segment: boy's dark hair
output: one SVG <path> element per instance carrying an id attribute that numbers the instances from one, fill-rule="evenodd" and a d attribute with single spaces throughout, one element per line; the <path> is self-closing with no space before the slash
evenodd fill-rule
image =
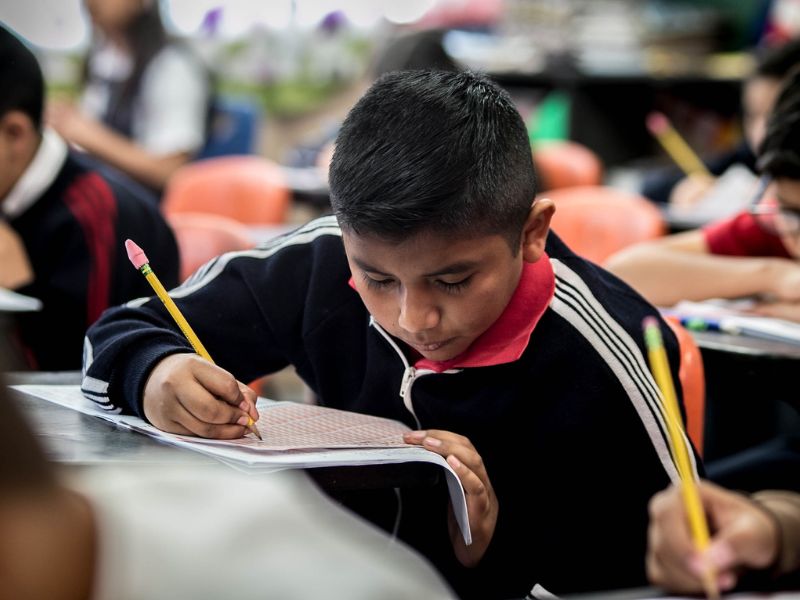
<path id="1" fill-rule="evenodd" d="M 761 172 L 773 178 L 787 178 L 800 180 L 800 68 L 796 68 L 787 76 L 767 124 L 766 134 L 759 151 L 758 167 Z"/>
<path id="2" fill-rule="evenodd" d="M 760 53 L 757 58 L 757 64 L 754 72 L 754 76 L 761 77 L 768 77 L 778 79 L 782 79 L 796 66 L 800 63 L 800 39 L 794 39 L 784 43 L 780 46 L 767 48 Z"/>
<path id="3" fill-rule="evenodd" d="M 41 127 L 44 99 L 44 82 L 42 72 L 35 56 L 22 41 L 7 28 L 0 26 L 0 117 L 13 110 L 18 110 L 26 114 L 31 120 L 38 131 Z"/>
<path id="4" fill-rule="evenodd" d="M 475 73 L 419 70 L 388 73 L 377 80 L 349 113 L 338 136 L 330 170 L 331 203 L 342 227 L 360 235 L 372 235 L 389 240 L 402 240 L 425 230 L 448 235 L 504 235 L 515 252 L 536 191 L 535 177 L 531 151 L 525 126 L 509 95 L 486 77 Z"/>

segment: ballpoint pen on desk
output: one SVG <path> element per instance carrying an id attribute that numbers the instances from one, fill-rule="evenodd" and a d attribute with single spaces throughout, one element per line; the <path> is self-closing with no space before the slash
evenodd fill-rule
<path id="1" fill-rule="evenodd" d="M 147 257 L 142 249 L 132 240 L 127 239 L 125 245 L 128 257 L 134 267 L 143 274 L 153 289 L 198 355 L 214 365 L 213 360 L 157 277 L 150 266 Z M 248 416 L 248 428 L 258 439 L 263 439 L 252 418 Z"/>
<path id="2" fill-rule="evenodd" d="M 681 482 L 681 491 L 688 517 L 691 533 L 696 547 L 702 554 L 708 546 L 710 539 L 708 526 L 691 465 L 672 377 L 658 322 L 654 317 L 646 317 L 643 322 L 644 334 L 651 370 L 663 397 L 665 416 L 672 454 L 676 462 Z M 719 598 L 719 593 L 715 573 L 709 568 L 703 573 L 703 585 L 708 598 Z"/>
<path id="3" fill-rule="evenodd" d="M 672 126 L 666 116 L 659 112 L 651 112 L 648 116 L 646 121 L 648 129 L 652 133 L 675 162 L 687 175 L 700 174 L 711 176 L 706 166 L 680 135 Z"/>

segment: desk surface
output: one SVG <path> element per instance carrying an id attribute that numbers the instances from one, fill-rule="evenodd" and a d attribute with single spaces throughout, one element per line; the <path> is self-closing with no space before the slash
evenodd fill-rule
<path id="1" fill-rule="evenodd" d="M 80 466 L 88 466 L 102 464 L 153 464 L 175 464 L 179 463 L 208 464 L 216 462 L 212 458 L 181 448 L 164 445 L 149 437 L 114 425 L 99 418 L 87 415 L 12 389 L 9 394 L 18 404 L 34 429 L 48 457 L 56 462 Z M 80 374 L 76 372 L 54 373 L 32 373 L 9 373 L 5 379 L 10 384 L 75 384 L 80 382 Z"/>
<path id="2" fill-rule="evenodd" d="M 800 346 L 784 342 L 741 335 L 734 335 L 718 332 L 691 332 L 701 350 L 706 384 L 705 421 L 705 460 L 711 462 L 749 450 L 783 436 L 794 435 L 800 430 L 800 400 L 794 390 L 797 371 L 800 366 Z"/>
<path id="3" fill-rule="evenodd" d="M 11 388 L 10 396 L 21 408 L 31 424 L 48 457 L 55 462 L 76 466 L 86 466 L 115 464 L 129 466 L 149 464 L 214 464 L 216 459 L 182 448 L 163 444 L 146 435 L 118 427 L 102 419 L 80 413 Z M 433 486 L 442 478 L 441 469 L 435 464 L 413 462 L 367 466 L 336 466 L 308 469 L 309 475 L 327 492 L 341 492 L 400 487 Z M 45 372 L 17 372 L 5 374 L 6 384 L 76 384 L 80 382 L 80 372 L 49 373 Z"/>

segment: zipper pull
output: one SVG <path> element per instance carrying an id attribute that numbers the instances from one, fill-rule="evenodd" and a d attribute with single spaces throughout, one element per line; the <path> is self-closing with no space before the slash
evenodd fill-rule
<path id="1" fill-rule="evenodd" d="M 402 378 L 400 392 L 399 394 L 401 398 L 405 399 L 409 392 L 411 386 L 415 378 L 416 374 L 416 369 L 412 366 L 408 366 L 405 370 Z"/>

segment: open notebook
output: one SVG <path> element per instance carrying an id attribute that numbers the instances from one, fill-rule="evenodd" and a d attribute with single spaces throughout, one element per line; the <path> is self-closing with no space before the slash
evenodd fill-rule
<path id="1" fill-rule="evenodd" d="M 436 464 L 443 468 L 456 518 L 466 544 L 471 542 L 465 495 L 459 479 L 443 457 L 418 446 L 403 443 L 402 434 L 410 428 L 397 421 L 351 412 L 291 402 L 280 402 L 259 398 L 257 405 L 260 416 L 257 426 L 264 439 L 260 441 L 251 434 L 237 440 L 213 440 L 167 433 L 134 416 L 109 413 L 83 397 L 78 385 L 14 385 L 14 389 L 89 415 L 95 416 L 169 444 L 185 448 L 211 456 L 231 466 L 250 473 L 261 473 L 282 469 L 387 464 L 419 461 Z"/>

